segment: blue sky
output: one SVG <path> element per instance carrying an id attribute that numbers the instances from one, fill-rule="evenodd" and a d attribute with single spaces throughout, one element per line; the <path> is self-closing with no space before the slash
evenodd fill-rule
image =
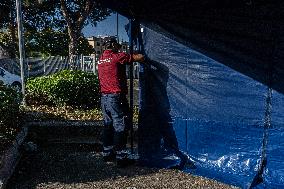
<path id="1" fill-rule="evenodd" d="M 112 15 L 108 17 L 104 20 L 98 23 L 96 27 L 94 27 L 90 25 L 86 26 L 83 30 L 83 33 L 85 37 L 88 37 L 102 35 L 112 35 L 112 36 L 116 35 L 117 31 L 116 20 L 117 22 L 116 15 L 117 14 L 112 14 Z M 128 23 L 128 19 L 126 17 L 119 15 L 118 23 L 119 27 L 119 38 L 120 42 L 123 38 L 124 41 L 128 41 L 128 37 L 126 32 L 125 31 L 124 26 Z"/>

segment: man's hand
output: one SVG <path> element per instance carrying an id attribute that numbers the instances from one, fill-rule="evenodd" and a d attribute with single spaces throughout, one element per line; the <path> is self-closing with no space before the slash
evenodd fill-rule
<path id="1" fill-rule="evenodd" d="M 133 54 L 132 57 L 134 62 L 143 62 L 145 59 L 144 55 L 140 54 Z"/>

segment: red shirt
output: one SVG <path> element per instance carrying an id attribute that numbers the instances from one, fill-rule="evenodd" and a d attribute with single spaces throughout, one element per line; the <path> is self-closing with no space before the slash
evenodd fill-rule
<path id="1" fill-rule="evenodd" d="M 116 93 L 122 93 L 127 94 L 127 87 L 126 68 L 126 64 L 132 62 L 132 56 L 129 54 L 122 52 L 114 52 L 111 50 L 105 50 L 101 56 L 98 63 L 98 74 L 100 83 L 101 93 L 105 94 Z"/>

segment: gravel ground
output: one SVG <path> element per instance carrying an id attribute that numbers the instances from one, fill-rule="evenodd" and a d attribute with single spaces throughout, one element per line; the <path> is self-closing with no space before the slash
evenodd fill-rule
<path id="1" fill-rule="evenodd" d="M 172 188 L 194 188 L 223 189 L 236 188 L 219 182 L 201 177 L 195 176 L 176 170 L 171 170 L 131 166 L 127 168 L 118 168 L 112 163 L 104 163 L 95 146 L 90 146 L 53 144 L 47 147 L 42 147 L 37 153 L 24 155 L 18 166 L 7 187 L 7 189 L 94 189 L 96 188 L 101 189 L 105 188 L 114 189 L 144 189 L 155 188 L 159 189 Z"/>

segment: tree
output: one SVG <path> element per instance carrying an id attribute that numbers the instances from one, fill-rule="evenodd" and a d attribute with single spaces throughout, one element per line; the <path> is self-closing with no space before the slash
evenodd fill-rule
<path id="1" fill-rule="evenodd" d="M 86 55 L 90 55 L 94 53 L 94 49 L 93 48 L 89 43 L 87 39 L 85 37 L 81 36 L 79 39 L 79 43 L 78 45 L 79 49 L 78 54 Z"/>
<path id="2" fill-rule="evenodd" d="M 103 8 L 97 3 L 93 0 L 45 0 L 40 3 L 41 5 L 40 10 L 36 10 L 33 8 L 34 11 L 29 10 L 29 18 L 33 15 L 33 19 L 28 19 L 34 21 L 30 23 L 29 27 L 34 29 L 43 28 L 41 31 L 43 37 L 44 31 L 49 31 L 48 35 L 55 34 L 54 38 L 61 39 L 61 47 L 64 46 L 65 48 L 64 41 L 66 45 L 66 38 L 65 41 L 62 37 L 67 30 L 68 36 L 68 42 L 69 56 L 81 54 L 91 54 L 92 48 L 88 44 L 87 40 L 82 36 L 82 30 L 85 25 L 89 23 L 93 25 L 109 16 L 111 12 L 109 9 Z M 49 32 L 51 27 L 54 32 Z M 33 1 L 34 5 L 39 3 Z M 42 20 L 45 20 L 41 22 L 34 22 Z M 61 37 L 57 35 L 61 32 Z M 32 5 L 34 7 L 38 6 Z M 49 21 L 52 20 L 52 22 Z M 42 24 L 45 23 L 45 25 Z"/>
<path id="3" fill-rule="evenodd" d="M 90 47 L 82 34 L 82 28 L 89 23 L 93 25 L 107 17 L 111 12 L 109 9 L 103 8 L 93 0 L 23 0 L 23 7 L 24 29 L 26 53 L 30 54 L 34 51 L 38 50 L 45 54 L 53 54 L 55 49 L 60 50 L 59 54 L 65 54 L 62 48 L 66 48 L 66 44 L 68 44 L 68 53 L 70 56 L 82 53 L 82 49 L 87 51 L 82 54 L 90 54 Z M 1 28 L 6 27 L 4 33 L 9 36 L 9 43 L 4 45 L 11 47 L 13 53 L 17 52 L 16 44 L 17 40 L 16 31 L 16 17 L 14 0 L 1 0 L 0 7 L 0 24 Z M 68 39 L 64 39 L 65 36 Z M 45 47 L 41 46 L 45 45 Z"/>
<path id="4" fill-rule="evenodd" d="M 84 26 L 85 25 L 89 22 L 93 24 L 95 26 L 97 22 L 102 20 L 109 16 L 111 12 L 109 9 L 103 8 L 98 3 L 93 0 L 60 0 L 60 3 L 62 12 L 67 24 L 69 39 L 70 39 L 69 48 L 69 56 L 76 55 L 78 54 L 79 48 L 78 42 L 82 34 L 81 32 Z"/>
<path id="5" fill-rule="evenodd" d="M 0 41 L 2 48 L 6 49 L 6 50 L 8 53 L 10 58 L 15 58 L 16 56 L 17 49 L 16 36 L 16 27 L 15 20 L 16 16 L 15 5 L 14 0 L 2 0 L 0 3 L 0 29 L 6 28 L 6 34 L 3 32 L 1 36 L 1 38 L 4 40 Z"/>
<path id="6" fill-rule="evenodd" d="M 36 0 L 23 0 L 22 8 L 23 14 L 23 19 L 26 54 L 31 55 L 35 52 L 47 55 L 55 55 L 55 50 L 59 50 L 59 55 L 68 55 L 68 44 L 69 42 L 66 27 L 67 26 L 63 16 L 60 10 L 60 2 L 57 0 L 52 0 L 41 2 L 40 3 Z M 0 25 L 2 29 L 0 33 L 0 38 L 1 46 L 5 49 L 10 52 L 10 57 L 15 58 L 18 51 L 17 44 L 16 13 L 15 0 L 1 0 L 0 6 L 1 16 L 1 20 Z M 2 10 L 6 10 L 5 16 L 2 16 Z M 54 48 L 55 45 L 58 48 Z"/>
<path id="7" fill-rule="evenodd" d="M 67 32 L 56 31 L 51 29 L 52 28 L 46 28 L 42 30 L 42 31 L 34 33 L 26 33 L 25 37 L 27 41 L 30 41 L 26 45 L 27 52 L 27 56 L 32 56 L 37 55 L 38 57 L 38 53 L 39 53 L 44 56 L 54 56 L 58 55 L 63 56 L 68 56 L 68 42 L 69 44 L 68 36 Z"/>
<path id="8" fill-rule="evenodd" d="M 10 11 L 11 1 L 1 1 L 0 4 L 0 28 L 3 28 L 6 22 L 7 23 L 9 21 L 9 17 L 7 15 L 11 14 L 10 13 Z"/>
<path id="9" fill-rule="evenodd" d="M 18 51 L 17 44 L 17 35 L 16 37 L 17 32 L 16 25 L 17 27 L 16 16 L 16 0 L 1 0 L 0 5 L 0 27 L 2 30 L 1 34 L 2 34 L 0 41 L 3 45 L 4 44 L 10 53 L 10 58 L 15 58 Z M 33 16 L 32 18 L 30 15 L 37 10 L 40 5 L 37 0 L 22 0 L 23 2 L 23 14 L 24 19 L 26 22 L 24 23 L 25 27 L 29 24 L 33 23 L 33 22 L 37 23 Z M 48 7 L 53 7 L 51 6 L 45 6 Z M 47 12 L 45 11 L 43 10 L 43 12 Z M 3 36 L 5 36 L 4 40 Z M 37 13 L 39 12 L 38 10 Z"/>

